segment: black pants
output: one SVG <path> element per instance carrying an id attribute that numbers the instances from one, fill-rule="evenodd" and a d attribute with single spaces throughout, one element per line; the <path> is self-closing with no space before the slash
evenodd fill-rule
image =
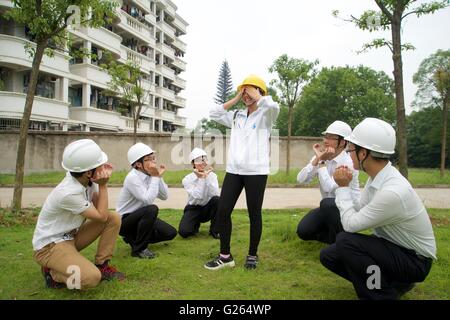
<path id="1" fill-rule="evenodd" d="M 197 233 L 201 224 L 206 222 L 211 221 L 210 226 L 210 232 L 216 233 L 215 222 L 216 215 L 220 198 L 217 196 L 213 196 L 208 202 L 205 206 L 195 205 L 187 205 L 184 209 L 184 213 L 179 225 L 178 232 L 183 238 L 186 238 L 193 235 Z"/>
<path id="2" fill-rule="evenodd" d="M 132 213 L 123 215 L 121 227 L 119 234 L 123 237 L 126 243 L 130 244 L 133 253 L 137 253 L 147 248 L 148 244 L 171 240 L 175 237 L 177 233 L 176 229 L 167 223 L 157 218 L 158 214 L 158 207 L 155 205 L 149 205 L 139 209 Z"/>
<path id="3" fill-rule="evenodd" d="M 339 210 L 336 205 L 334 198 L 325 198 L 320 203 L 320 207 L 312 210 L 304 216 L 297 226 L 297 235 L 303 240 L 315 240 L 326 243 L 331 244 L 335 242 L 337 234 L 343 231 Z"/>
<path id="4" fill-rule="evenodd" d="M 431 269 L 432 259 L 417 256 L 414 251 L 399 246 L 387 240 L 373 236 L 354 233 L 340 232 L 336 239 L 336 243 L 329 246 L 321 250 L 320 255 L 320 262 L 328 269 L 351 282 L 353 285 L 357 294 L 360 299 L 398 299 L 398 292 L 395 287 L 399 284 L 409 284 L 417 282 L 422 282 L 426 277 Z M 371 265 L 379 267 L 381 289 L 370 289 L 368 285 L 371 276 L 375 274 L 372 270 L 368 269 Z"/>
<path id="5" fill-rule="evenodd" d="M 262 232 L 262 218 L 261 211 L 267 179 L 267 175 L 240 175 L 232 174 L 227 172 L 225 176 L 222 188 L 217 216 L 218 230 L 220 234 L 221 254 L 230 254 L 230 242 L 232 227 L 231 215 L 237 201 L 241 193 L 243 188 L 245 188 L 247 205 L 250 221 L 250 236 L 249 255 L 256 255 Z"/>

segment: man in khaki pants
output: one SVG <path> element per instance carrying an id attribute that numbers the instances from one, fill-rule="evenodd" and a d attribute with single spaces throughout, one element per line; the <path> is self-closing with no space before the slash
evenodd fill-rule
<path id="1" fill-rule="evenodd" d="M 107 156 L 94 141 L 87 139 L 81 139 L 71 143 L 64 149 L 62 165 L 64 169 L 68 171 L 66 176 L 61 182 L 48 196 L 39 215 L 33 238 L 34 258 L 41 267 L 48 288 L 60 288 L 66 286 L 71 289 L 85 289 L 97 286 L 101 280 L 124 279 L 125 275 L 109 264 L 120 228 L 121 222 L 119 215 L 108 211 L 108 198 L 107 183 L 112 172 L 112 166 L 107 163 Z M 93 243 L 99 237 L 97 252 L 95 258 L 95 265 L 78 252 Z"/>

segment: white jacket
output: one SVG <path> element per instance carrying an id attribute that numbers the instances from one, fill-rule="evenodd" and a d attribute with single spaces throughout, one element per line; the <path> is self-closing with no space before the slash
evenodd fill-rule
<path id="1" fill-rule="evenodd" d="M 271 96 L 264 96 L 257 103 L 258 108 L 249 117 L 247 109 L 238 111 L 235 118 L 235 111 L 228 111 L 224 109 L 223 105 L 216 105 L 210 112 L 210 118 L 215 121 L 222 124 L 231 129 L 230 143 L 227 155 L 227 164 L 226 171 L 229 173 L 243 175 L 268 175 L 270 171 L 270 146 L 269 141 L 271 130 L 278 116 L 280 109 L 278 103 L 274 102 Z"/>

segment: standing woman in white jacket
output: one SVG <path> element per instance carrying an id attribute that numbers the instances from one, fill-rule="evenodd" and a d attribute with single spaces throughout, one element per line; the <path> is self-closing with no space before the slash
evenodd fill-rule
<path id="1" fill-rule="evenodd" d="M 230 251 L 230 242 L 232 227 L 231 214 L 243 188 L 245 188 L 247 205 L 250 221 L 250 240 L 249 249 L 244 268 L 251 269 L 256 268 L 258 261 L 257 251 L 262 232 L 262 220 L 261 211 L 267 179 L 270 170 L 269 157 L 269 142 L 271 129 L 280 111 L 278 103 L 274 102 L 271 96 L 267 96 L 267 88 L 265 82 L 260 78 L 254 75 L 249 75 L 238 88 L 238 93 L 235 97 L 224 104 L 215 106 L 210 112 L 210 118 L 215 121 L 231 128 L 230 142 L 227 157 L 226 173 L 222 187 L 217 215 L 217 226 L 220 236 L 220 254 L 214 259 L 204 265 L 207 269 L 216 270 L 226 267 L 234 267 L 235 263 Z M 241 99 L 247 108 L 243 110 L 227 111 L 233 106 L 237 104 Z"/>

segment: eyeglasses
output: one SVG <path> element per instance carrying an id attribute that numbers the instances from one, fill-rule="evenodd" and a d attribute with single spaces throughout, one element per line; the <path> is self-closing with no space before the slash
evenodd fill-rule
<path id="1" fill-rule="evenodd" d="M 207 157 L 205 156 L 201 156 L 203 157 L 199 157 L 195 159 L 194 160 L 194 164 L 201 164 L 207 161 Z"/>
<path id="2" fill-rule="evenodd" d="M 334 137 L 326 135 L 322 138 L 324 139 L 331 140 L 336 140 L 337 141 L 341 139 Z"/>

